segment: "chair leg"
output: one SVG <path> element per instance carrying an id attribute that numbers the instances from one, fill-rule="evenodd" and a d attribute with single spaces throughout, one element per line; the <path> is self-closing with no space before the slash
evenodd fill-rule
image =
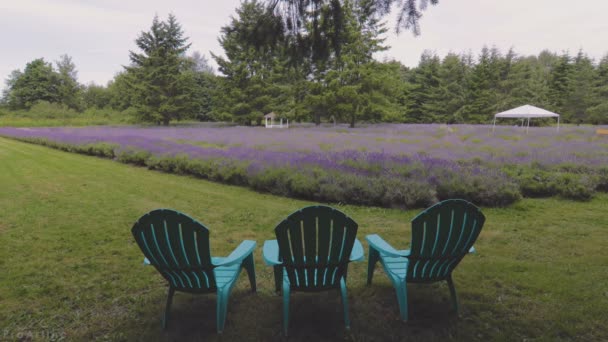
<path id="1" fill-rule="evenodd" d="M 283 283 L 283 325 L 284 335 L 286 336 L 288 335 L 289 315 L 289 311 L 290 291 L 290 287 L 288 283 L 284 282 Z"/>
<path id="2" fill-rule="evenodd" d="M 252 291 L 256 292 L 257 289 L 256 284 L 256 278 L 254 262 L 253 258 L 253 254 L 251 254 L 243 260 L 243 267 L 246 269 L 250 283 Z"/>
<path id="3" fill-rule="evenodd" d="M 373 248 L 370 247 L 369 253 L 368 264 L 367 284 L 371 286 L 374 271 L 376 264 L 379 260 L 379 252 Z"/>
<path id="4" fill-rule="evenodd" d="M 217 330 L 218 334 L 222 333 L 224 329 L 227 312 L 227 308 L 229 293 L 229 289 L 218 289 L 217 296 L 216 322 L 217 326 Z"/>
<path id="5" fill-rule="evenodd" d="M 408 308 L 407 287 L 406 282 L 404 279 L 402 283 L 394 284 L 398 301 L 399 308 L 401 319 L 404 321 L 408 321 Z"/>
<path id="6" fill-rule="evenodd" d="M 167 297 L 166 306 L 163 316 L 162 321 L 162 328 L 165 330 L 168 324 L 170 308 L 172 303 L 172 300 L 175 290 L 170 284 Z"/>
<path id="7" fill-rule="evenodd" d="M 347 330 L 350 330 L 350 323 L 348 305 L 347 289 L 344 277 L 342 277 L 340 281 L 340 291 L 343 305 L 345 326 Z"/>
<path id="8" fill-rule="evenodd" d="M 281 291 L 282 283 L 283 271 L 281 266 L 274 266 L 273 268 L 274 272 L 275 288 L 276 293 L 279 294 Z"/>
<path id="9" fill-rule="evenodd" d="M 453 282 L 451 274 L 447 277 L 447 282 L 449 287 L 453 305 L 453 308 L 458 315 L 459 312 L 459 308 L 457 296 L 455 288 Z"/>

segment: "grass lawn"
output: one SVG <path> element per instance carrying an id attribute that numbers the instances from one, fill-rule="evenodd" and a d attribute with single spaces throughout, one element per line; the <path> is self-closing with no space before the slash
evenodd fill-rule
<path id="1" fill-rule="evenodd" d="M 0 138 L 0 340 L 64 338 L 68 340 L 218 340 L 215 330 L 215 295 L 176 294 L 169 328 L 164 332 L 159 324 L 168 286 L 154 268 L 141 266 L 142 256 L 129 231 L 135 219 L 149 210 L 162 207 L 173 208 L 190 214 L 211 228 L 212 255 L 225 256 L 244 239 L 257 240 L 258 248 L 255 252 L 258 292 L 250 293 L 244 272 L 232 294 L 223 340 L 281 340 L 281 298 L 273 293 L 272 269 L 263 264 L 260 250 L 264 240 L 273 238 L 273 226 L 292 211 L 311 203 L 262 194 L 238 187 L 221 185 L 188 177 L 165 174 L 101 159 L 68 153 Z M 409 285 L 410 322 L 399 321 L 395 292 L 379 266 L 372 287 L 365 284 L 367 262 L 352 264 L 349 273 L 349 294 L 352 331 L 344 330 L 338 293 L 296 294 L 292 296 L 290 340 L 301 341 L 336 340 L 373 341 L 480 340 L 608 340 L 608 213 L 608 195 L 602 194 L 586 203 L 555 199 L 525 199 L 506 209 L 483 208 L 487 220 L 476 246 L 479 254 L 467 256 L 453 274 L 461 306 L 461 317 L 452 314 L 448 288 L 445 284 Z M 366 234 L 378 233 L 398 248 L 405 248 L 410 237 L 409 220 L 418 212 L 336 205 L 360 224 L 359 238 L 363 243 Z"/>

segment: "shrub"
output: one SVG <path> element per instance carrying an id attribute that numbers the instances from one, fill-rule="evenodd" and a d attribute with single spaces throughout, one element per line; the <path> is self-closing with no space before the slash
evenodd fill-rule
<path id="1" fill-rule="evenodd" d="M 249 177 L 249 183 L 252 188 L 259 191 L 286 196 L 290 194 L 289 180 L 291 169 L 287 168 L 264 168 L 264 169 Z M 306 189 L 300 189 L 300 191 L 306 193 Z"/>
<path id="2" fill-rule="evenodd" d="M 146 161 L 151 157 L 151 153 L 147 151 L 130 148 L 126 148 L 116 152 L 116 160 L 123 163 L 131 164 L 139 166 L 146 166 Z"/>
<path id="3" fill-rule="evenodd" d="M 383 185 L 386 189 L 381 200 L 381 205 L 385 207 L 401 208 L 405 209 L 414 208 L 427 207 L 436 202 L 437 202 L 437 193 L 434 186 L 425 181 L 412 179 L 382 179 Z"/>
<path id="4" fill-rule="evenodd" d="M 528 170 L 518 176 L 517 181 L 519 184 L 522 194 L 527 197 L 547 197 L 555 195 L 558 193 L 558 185 L 555 174 L 549 172 L 537 170 Z"/>
<path id="5" fill-rule="evenodd" d="M 597 175 L 596 182 L 597 180 L 596 190 L 599 191 L 608 192 L 608 167 L 602 167 L 597 170 Z"/>
<path id="6" fill-rule="evenodd" d="M 453 198 L 461 198 L 472 202 L 478 205 L 497 206 L 504 206 L 515 202 L 521 198 L 521 194 L 518 185 L 511 179 L 502 173 L 496 172 L 490 172 L 489 170 L 477 171 L 464 169 L 462 172 L 453 172 L 447 177 L 438 181 L 437 190 L 437 197 L 441 200 Z"/>
<path id="7" fill-rule="evenodd" d="M 66 118 L 71 118 L 75 117 L 79 115 L 79 113 L 72 109 L 64 105 L 57 103 L 51 103 L 44 101 L 39 101 L 30 108 L 29 111 L 23 111 L 19 113 L 24 116 L 34 118 L 45 118 L 49 119 Z"/>
<path id="8" fill-rule="evenodd" d="M 298 198 L 314 200 L 318 198 L 317 197 L 319 186 L 319 179 L 321 174 L 325 172 L 321 171 L 318 171 L 316 172 L 311 172 L 307 173 L 301 172 L 292 172 L 288 174 L 288 182 L 291 196 Z"/>
<path id="9" fill-rule="evenodd" d="M 559 195 L 565 198 L 582 201 L 587 201 L 592 199 L 597 184 L 592 177 L 585 175 L 579 175 L 567 173 L 564 173 L 557 179 Z"/>

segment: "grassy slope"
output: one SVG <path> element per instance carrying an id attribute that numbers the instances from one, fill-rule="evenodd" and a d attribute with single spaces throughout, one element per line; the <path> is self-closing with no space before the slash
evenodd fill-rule
<path id="1" fill-rule="evenodd" d="M 214 255 L 226 255 L 243 239 L 253 239 L 259 242 L 255 257 L 259 292 L 253 295 L 248 291 L 246 276 L 242 275 L 231 297 L 224 340 L 268 340 L 281 338 L 281 298 L 274 295 L 271 269 L 263 265 L 261 255 L 263 240 L 273 238 L 272 228 L 281 219 L 307 202 L 260 194 L 241 188 L 221 185 L 186 177 L 164 174 L 95 158 L 61 152 L 38 146 L 0 139 L 0 328 L 5 337 L 15 337 L 19 332 L 42 335 L 65 334 L 70 339 L 152 340 L 215 339 L 215 296 L 176 295 L 172 312 L 172 324 L 166 332 L 160 329 L 160 316 L 164 304 L 166 285 L 154 269 L 141 266 L 142 255 L 130 235 L 130 226 L 141 214 L 158 207 L 175 208 L 196 217 L 211 228 L 212 251 Z M 352 331 L 344 332 L 338 293 L 296 294 L 292 300 L 291 339 L 304 341 L 341 339 L 356 340 L 519 340 L 533 338 L 544 340 L 608 340 L 608 327 L 605 315 L 608 304 L 608 252 L 605 245 L 608 240 L 608 196 L 602 194 L 588 204 L 554 199 L 538 200 L 526 199 L 506 209 L 484 209 L 487 221 L 476 247 L 480 253 L 465 258 L 454 274 L 461 307 L 460 319 L 450 312 L 449 291 L 444 284 L 410 286 L 410 323 L 399 322 L 395 295 L 386 276 L 378 268 L 372 287 L 365 286 L 366 262 L 354 264 L 349 274 L 349 290 Z M 408 222 L 417 212 L 348 206 L 339 206 L 360 224 L 359 238 L 363 241 L 365 234 L 379 233 L 397 247 L 405 248 L 410 235 Z"/>

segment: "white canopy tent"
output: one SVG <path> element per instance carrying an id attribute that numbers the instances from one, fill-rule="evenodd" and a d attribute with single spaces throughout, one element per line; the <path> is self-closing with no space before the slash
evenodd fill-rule
<path id="1" fill-rule="evenodd" d="M 528 134 L 530 119 L 533 118 L 542 118 L 557 117 L 557 131 L 559 132 L 560 115 L 541 108 L 529 105 L 525 105 L 512 109 L 494 115 L 493 127 L 492 131 L 494 132 L 497 118 L 519 118 L 524 120 L 527 119 L 526 132 Z"/>

